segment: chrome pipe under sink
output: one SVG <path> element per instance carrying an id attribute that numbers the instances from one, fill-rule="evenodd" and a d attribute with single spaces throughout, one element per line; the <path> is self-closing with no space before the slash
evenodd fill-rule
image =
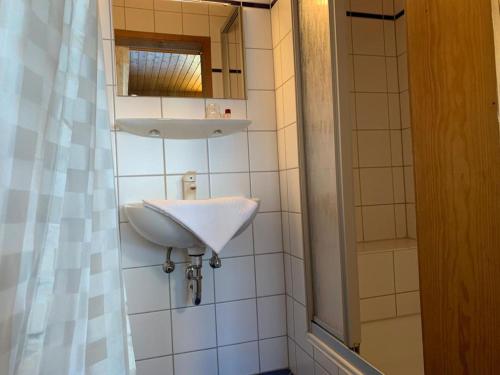
<path id="1" fill-rule="evenodd" d="M 202 255 L 198 255 L 196 256 L 191 256 L 191 263 L 187 265 L 185 272 L 187 278 L 189 282 L 189 289 L 192 294 L 192 302 L 194 305 L 198 305 L 201 303 L 202 293 L 202 281 L 203 277 L 201 273 L 202 265 Z"/>

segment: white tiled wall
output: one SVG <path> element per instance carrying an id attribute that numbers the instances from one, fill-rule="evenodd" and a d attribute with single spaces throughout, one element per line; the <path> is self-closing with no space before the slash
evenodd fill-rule
<path id="1" fill-rule="evenodd" d="M 284 262 L 285 282 L 283 286 L 286 291 L 286 301 L 282 301 L 286 308 L 287 318 L 289 360 L 290 368 L 295 374 L 308 373 L 299 371 L 295 358 L 297 350 L 302 350 L 295 343 L 299 341 L 311 351 L 311 346 L 306 343 L 305 337 L 306 329 L 299 332 L 295 329 L 296 324 L 306 327 L 305 289 L 304 276 L 304 265 L 302 253 L 297 250 L 302 244 L 297 233 L 302 233 L 300 202 L 300 192 L 298 166 L 297 130 L 296 119 L 295 73 L 293 47 L 292 22 L 291 4 L 290 0 L 278 0 L 271 9 L 273 57 L 274 63 L 274 91 L 276 99 L 277 138 L 278 150 L 278 161 L 280 188 L 281 215 L 280 219 L 283 231 Z M 292 246 L 295 250 L 292 256 Z"/>
<path id="2" fill-rule="evenodd" d="M 406 208 L 407 224 L 408 228 L 407 232 L 409 238 L 416 238 L 415 196 L 414 189 L 413 153 L 412 151 L 410 109 L 408 79 L 406 39 L 407 34 L 406 25 L 406 15 L 404 15 L 395 22 L 398 59 L 399 78 L 400 86 L 400 101 L 401 113 L 402 135 L 403 163 L 404 167 L 404 183 L 406 195 Z M 405 0 L 396 0 L 395 5 L 396 13 L 401 12 L 405 6 Z"/>
<path id="3" fill-rule="evenodd" d="M 286 339 L 286 306 L 278 161 L 273 56 L 271 33 L 271 14 L 270 10 L 244 7 L 247 66 L 250 81 L 247 101 L 216 100 L 223 108 L 230 107 L 234 118 L 247 118 L 253 121 L 249 131 L 222 138 L 207 140 L 165 140 L 140 137 L 112 130 L 113 143 L 116 155 L 115 173 L 119 204 L 150 198 L 182 199 L 181 177 L 188 169 L 198 172 L 198 198 L 232 195 L 242 195 L 262 198 L 261 207 L 253 225 L 221 251 L 222 268 L 214 270 L 204 261 L 202 306 L 193 307 L 188 296 L 184 270 L 187 260 L 183 254 L 175 251 L 173 257 L 177 264 L 176 270 L 169 275 L 163 273 L 160 266 L 164 261 L 165 249 L 143 240 L 130 226 L 125 215 L 120 213 L 123 268 L 129 307 L 129 312 L 139 375 L 175 374 L 180 375 L 209 374 L 254 374 L 288 367 L 288 343 Z M 113 0 L 100 0 L 99 5 L 107 63 L 108 87 L 112 117 L 203 117 L 206 103 L 213 100 L 146 97 L 118 97 L 114 95 L 112 54 L 113 39 L 111 10 L 114 6 L 115 23 L 121 22 L 124 11 L 133 12 L 132 19 L 147 28 L 154 24 L 135 16 L 148 13 L 153 7 L 167 10 L 171 6 L 179 6 L 178 2 L 162 0 Z"/>
<path id="4" fill-rule="evenodd" d="M 271 9 L 274 70 L 274 81 L 275 87 L 279 177 L 280 183 L 281 219 L 283 237 L 285 285 L 286 299 L 285 303 L 287 316 L 286 323 L 288 338 L 288 356 L 290 369 L 297 375 L 324 374 L 328 375 L 347 374 L 334 361 L 312 346 L 307 340 L 308 322 L 306 306 L 306 297 L 304 263 L 301 193 L 299 178 L 299 159 L 295 76 L 293 35 L 292 30 L 292 0 L 278 0 Z"/>
<path id="5" fill-rule="evenodd" d="M 352 38 L 350 55 L 353 63 L 353 122 L 355 159 L 354 168 L 358 241 L 380 241 L 372 244 L 360 244 L 358 259 L 362 322 L 391 318 L 402 315 L 419 313 L 418 298 L 418 269 L 416 241 L 394 240 L 400 238 L 415 238 L 414 194 L 409 106 L 406 61 L 406 42 L 405 15 L 394 21 L 356 17 L 348 17 Z M 398 14 L 403 9 L 401 0 L 396 7 L 392 1 L 350 0 L 351 10 L 359 12 L 392 15 Z M 411 278 L 411 288 L 409 282 L 403 283 L 402 279 Z M 401 246 L 407 250 L 402 251 Z"/>
<path id="6" fill-rule="evenodd" d="M 354 165 L 354 179 L 357 228 L 358 241 L 370 241 L 409 237 L 415 239 L 414 199 L 411 139 L 406 62 L 406 39 L 403 16 L 396 21 L 356 17 L 347 17 L 351 39 L 349 52 L 353 68 L 353 79 L 351 96 L 352 102 Z M 354 12 L 394 15 L 399 13 L 392 0 L 347 0 L 348 7 Z"/>
<path id="7" fill-rule="evenodd" d="M 361 321 L 365 322 L 393 318 L 420 313 L 417 249 L 416 241 L 409 239 L 390 240 L 359 244 L 358 251 L 358 264 L 361 313 Z"/>
<path id="8" fill-rule="evenodd" d="M 188 141 L 147 139 L 113 131 L 114 138 L 117 190 L 120 204 L 145 198 L 181 198 L 181 175 L 188 170 L 198 171 L 198 196 L 202 198 L 229 195 L 255 196 L 263 199 L 260 211 L 251 228 L 230 243 L 222 252 L 223 268 L 214 271 L 204 263 L 203 306 L 192 307 L 187 294 L 182 262 L 172 275 L 163 274 L 159 266 L 164 260 L 164 250 L 140 238 L 121 215 L 121 232 L 124 274 L 126 280 L 139 374 L 173 373 L 180 374 L 227 374 L 254 373 L 289 367 L 297 374 L 346 374 L 333 360 L 311 346 L 306 339 L 307 326 L 296 114 L 295 76 L 291 8 L 291 0 L 278 0 L 270 12 L 262 9 L 244 8 L 245 37 L 248 101 L 218 101 L 222 107 L 231 107 L 234 117 L 252 119 L 249 131 L 221 139 Z M 352 24 L 354 81 L 351 95 L 356 121 L 353 126 L 356 200 L 360 238 L 365 240 L 411 236 L 412 196 L 410 170 L 412 164 L 407 85 L 401 84 L 404 77 L 398 67 L 404 61 L 400 31 L 403 26 L 385 21 L 366 23 L 356 21 Z M 418 307 L 418 291 L 414 288 L 415 274 L 406 271 L 415 259 L 413 248 L 396 253 L 373 252 L 394 278 L 380 277 L 368 266 L 364 275 L 376 275 L 376 287 L 363 288 L 362 307 L 376 318 L 396 314 L 405 315 L 414 313 Z M 113 117 L 203 117 L 206 101 L 202 99 L 154 98 L 117 98 L 110 102 Z M 108 60 L 112 59 L 112 32 L 109 0 L 100 0 L 104 43 Z M 365 11 L 367 6 L 377 8 L 371 12 L 393 12 L 392 1 L 352 0 L 352 10 Z M 133 8 L 140 11 L 148 1 L 114 0 L 112 5 Z M 153 7 L 169 6 L 167 0 L 154 0 Z M 180 254 L 173 254 L 177 262 L 188 261 Z M 108 62 L 108 78 L 112 76 L 113 64 Z M 113 81 L 111 77 L 108 91 L 113 98 Z"/>

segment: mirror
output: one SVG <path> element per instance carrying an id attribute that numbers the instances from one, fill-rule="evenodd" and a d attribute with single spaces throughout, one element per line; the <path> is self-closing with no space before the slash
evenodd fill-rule
<path id="1" fill-rule="evenodd" d="M 245 99 L 245 88 L 241 7 L 227 4 L 219 4 L 203 2 L 169 2 L 169 12 L 155 10 L 155 15 L 162 22 L 155 22 L 155 29 L 163 32 L 150 32 L 115 29 L 115 43 L 117 95 L 124 96 L 202 97 L 207 98 Z"/>

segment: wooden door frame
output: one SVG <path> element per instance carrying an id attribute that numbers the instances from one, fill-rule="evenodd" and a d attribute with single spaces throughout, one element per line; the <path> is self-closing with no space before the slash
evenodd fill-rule
<path id="1" fill-rule="evenodd" d="M 495 69 L 495 52 L 492 21 L 491 0 L 407 0 L 408 52 L 415 181 L 425 372 L 430 375 L 455 374 L 500 374 L 500 159 L 497 80 Z"/>

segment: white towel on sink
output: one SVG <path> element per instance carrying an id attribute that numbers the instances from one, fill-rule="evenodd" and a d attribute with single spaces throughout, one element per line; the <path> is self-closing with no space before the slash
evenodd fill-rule
<path id="1" fill-rule="evenodd" d="M 216 252 L 220 252 L 223 248 L 246 222 L 252 217 L 258 208 L 258 202 L 254 200 L 242 197 L 226 197 L 203 200 L 145 200 L 143 205 L 167 216 L 192 232 L 204 243 L 209 247 Z"/>

